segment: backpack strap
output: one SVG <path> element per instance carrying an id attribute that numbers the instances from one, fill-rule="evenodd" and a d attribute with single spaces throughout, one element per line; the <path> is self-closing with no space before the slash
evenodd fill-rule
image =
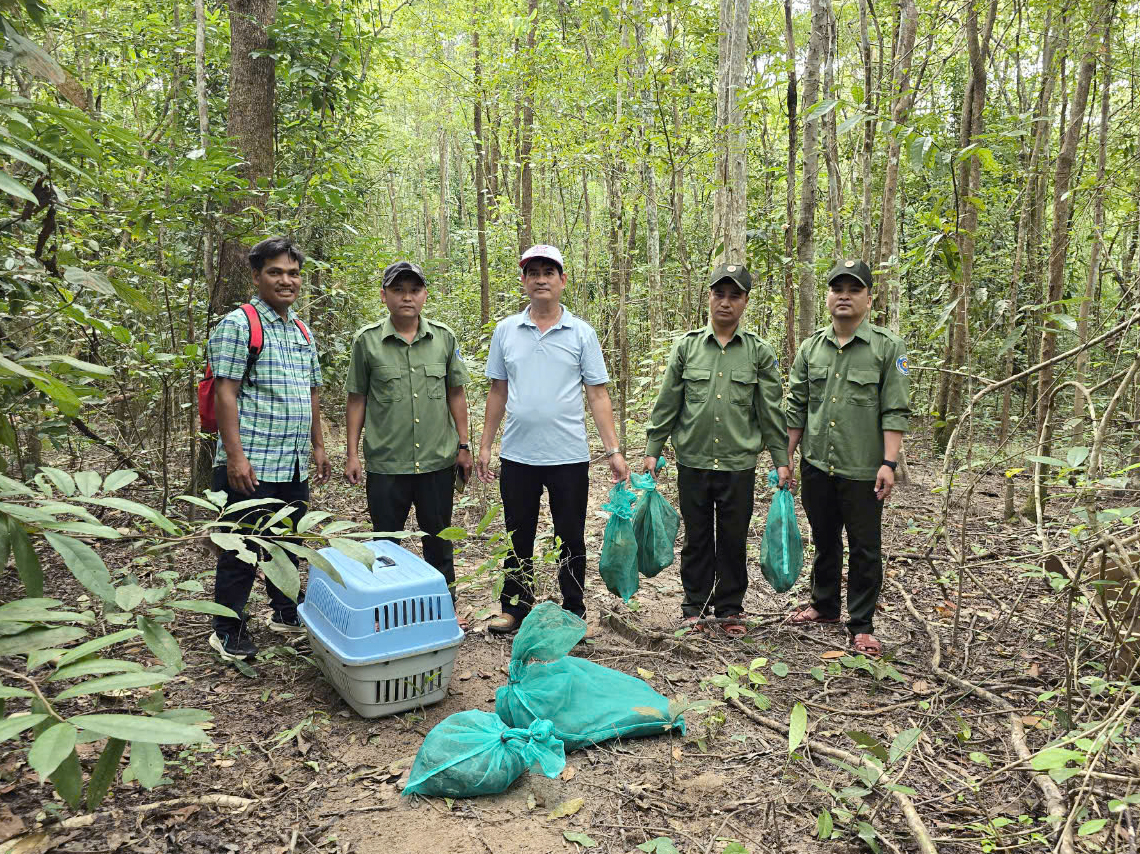
<path id="1" fill-rule="evenodd" d="M 263 329 L 257 309 L 249 303 L 244 303 L 241 307 L 247 319 L 249 326 L 249 337 L 248 352 L 245 369 L 242 380 L 243 384 L 247 380 L 251 383 L 250 374 L 258 359 L 263 349 Z"/>
<path id="2" fill-rule="evenodd" d="M 306 326 L 299 317 L 295 317 L 294 321 L 308 344 L 312 343 L 310 334 Z"/>

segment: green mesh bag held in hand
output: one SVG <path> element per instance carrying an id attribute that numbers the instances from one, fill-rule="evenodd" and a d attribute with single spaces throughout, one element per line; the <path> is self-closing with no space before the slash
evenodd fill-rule
<path id="1" fill-rule="evenodd" d="M 632 474 L 631 481 L 635 489 L 643 490 L 634 510 L 633 529 L 637 544 L 637 560 L 639 573 L 650 579 L 673 563 L 675 558 L 675 545 L 680 522 L 679 514 L 658 491 L 656 481 L 652 473 Z M 663 466 L 663 457 L 657 464 L 658 472 Z"/>
<path id="2" fill-rule="evenodd" d="M 761 544 L 761 571 L 777 593 L 784 593 L 792 587 L 798 578 L 803 565 L 803 544 L 795 514 L 794 501 L 790 488 L 777 489 L 772 500 Z M 775 488 L 778 483 L 778 473 L 774 470 L 768 473 L 768 486 Z"/>
<path id="3" fill-rule="evenodd" d="M 599 563 L 599 572 L 609 591 L 619 596 L 627 603 L 639 588 L 637 543 L 632 522 L 633 506 L 636 496 L 622 481 L 613 486 L 609 494 L 609 501 L 600 508 L 611 514 L 604 531 L 603 545 Z"/>
<path id="4" fill-rule="evenodd" d="M 668 710 L 669 702 L 642 680 L 583 659 L 566 655 L 585 634 L 587 622 L 550 602 L 544 602 L 532 610 L 524 620 L 513 643 L 508 684 L 496 690 L 496 712 L 506 724 L 524 728 L 536 720 L 548 720 L 553 723 L 555 736 L 564 742 L 567 751 L 585 747 L 613 738 L 656 735 L 665 732 L 672 726 L 684 734 L 685 728 L 682 718 L 670 723 Z"/>
<path id="5" fill-rule="evenodd" d="M 428 733 L 415 759 L 404 795 L 416 794 L 446 797 L 471 797 L 502 792 L 529 768 L 536 765 L 546 777 L 557 777 L 565 767 L 565 750 L 562 742 L 554 736 L 552 723 L 537 719 L 524 729 L 508 728 L 497 715 L 477 710 L 469 710 L 454 714 L 443 720 Z"/>

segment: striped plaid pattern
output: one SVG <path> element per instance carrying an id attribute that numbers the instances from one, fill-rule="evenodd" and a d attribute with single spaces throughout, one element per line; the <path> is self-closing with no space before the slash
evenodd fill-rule
<path id="1" fill-rule="evenodd" d="M 257 296 L 250 300 L 260 315 L 263 329 L 263 349 L 250 375 L 251 382 L 243 383 L 237 399 L 241 445 L 259 481 L 291 482 L 296 467 L 303 481 L 308 477 L 311 443 L 311 387 L 322 385 L 322 379 L 315 342 L 308 342 L 294 321 L 296 314 L 291 308 L 287 322 Z M 208 357 L 214 376 L 241 381 L 248 357 L 249 327 L 242 309 L 237 309 L 221 320 L 208 341 Z M 214 465 L 224 465 L 227 459 L 223 443 L 218 441 Z"/>

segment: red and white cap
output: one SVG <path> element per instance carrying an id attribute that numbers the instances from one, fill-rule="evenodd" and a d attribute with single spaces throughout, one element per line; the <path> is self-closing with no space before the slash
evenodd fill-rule
<path id="1" fill-rule="evenodd" d="M 524 252 L 521 257 L 519 263 L 520 269 L 524 268 L 529 261 L 538 258 L 546 259 L 555 262 L 560 270 L 564 271 L 564 264 L 562 255 L 558 248 L 554 246 L 545 244 L 539 244 L 531 247 Z"/>

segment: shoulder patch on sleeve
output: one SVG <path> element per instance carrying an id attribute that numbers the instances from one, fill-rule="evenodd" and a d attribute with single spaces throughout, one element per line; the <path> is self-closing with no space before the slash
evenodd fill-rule
<path id="1" fill-rule="evenodd" d="M 895 368 L 901 373 L 905 375 L 909 375 L 908 360 L 906 355 L 900 355 L 895 362 Z"/>

